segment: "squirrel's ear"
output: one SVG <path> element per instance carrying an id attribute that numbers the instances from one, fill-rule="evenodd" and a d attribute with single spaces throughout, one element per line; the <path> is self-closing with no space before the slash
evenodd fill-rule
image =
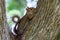
<path id="1" fill-rule="evenodd" d="M 17 15 L 15 15 L 12 17 L 12 21 L 15 23 L 17 23 L 20 19 L 21 18 Z"/>

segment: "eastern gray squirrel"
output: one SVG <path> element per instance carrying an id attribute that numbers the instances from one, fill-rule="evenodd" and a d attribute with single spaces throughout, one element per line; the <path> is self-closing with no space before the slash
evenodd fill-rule
<path id="1" fill-rule="evenodd" d="M 33 12 L 36 12 L 36 8 L 26 8 L 27 12 L 25 16 L 24 16 L 20 19 L 21 18 L 17 15 L 15 15 L 12 17 L 12 21 L 16 24 L 15 25 L 12 30 L 13 35 L 17 36 L 19 34 L 23 34 L 23 32 L 25 28 L 24 25 L 25 27 L 26 21 L 27 23 L 29 19 L 30 21 L 34 16 Z M 20 29 L 18 33 L 18 28 L 20 28 Z M 18 20 L 15 20 L 16 19 Z"/>

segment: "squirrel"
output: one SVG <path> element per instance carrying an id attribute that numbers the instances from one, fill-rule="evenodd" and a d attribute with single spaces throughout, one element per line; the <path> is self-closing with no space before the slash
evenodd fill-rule
<path id="1" fill-rule="evenodd" d="M 34 16 L 34 14 L 32 13 L 36 12 L 36 8 L 30 8 L 28 7 L 26 8 L 27 12 L 25 16 L 24 16 L 20 19 L 21 18 L 17 15 L 14 15 L 12 18 L 12 20 L 15 24 L 16 22 L 14 29 L 13 30 L 17 35 L 15 36 L 20 35 L 22 35 L 24 31 L 25 27 L 24 27 L 26 23 L 27 22 L 33 18 Z M 13 19 L 15 18 L 19 19 L 16 21 Z M 18 26 L 18 27 L 17 28 L 17 26 Z M 20 26 L 20 27 L 19 28 L 19 26 Z M 20 29 L 20 30 L 19 31 L 19 29 Z M 13 33 L 13 35 L 14 35 L 14 34 Z"/>

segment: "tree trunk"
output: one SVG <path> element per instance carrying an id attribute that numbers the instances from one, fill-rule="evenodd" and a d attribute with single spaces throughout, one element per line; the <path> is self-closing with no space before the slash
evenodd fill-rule
<path id="1" fill-rule="evenodd" d="M 22 39 L 25 40 L 58 40 L 56 39 L 58 34 L 59 34 L 60 30 L 60 0 L 39 0 L 38 3 L 37 10 L 36 8 L 37 12 L 34 14 L 36 14 L 34 18 L 30 21 L 27 23 L 26 27 L 27 27 L 23 35 Z"/>
<path id="2" fill-rule="evenodd" d="M 0 0 L 0 40 L 10 40 L 9 31 L 8 33 L 7 24 L 5 11 L 5 0 Z"/>

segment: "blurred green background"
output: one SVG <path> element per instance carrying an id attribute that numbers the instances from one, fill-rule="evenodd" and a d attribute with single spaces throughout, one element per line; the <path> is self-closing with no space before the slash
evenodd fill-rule
<path id="1" fill-rule="evenodd" d="M 26 0 L 5 0 L 6 4 L 6 10 L 7 22 L 9 25 L 9 26 L 13 25 L 13 23 L 11 19 L 11 18 L 13 15 L 17 15 L 21 17 L 19 18 L 23 17 L 26 5 Z"/>

